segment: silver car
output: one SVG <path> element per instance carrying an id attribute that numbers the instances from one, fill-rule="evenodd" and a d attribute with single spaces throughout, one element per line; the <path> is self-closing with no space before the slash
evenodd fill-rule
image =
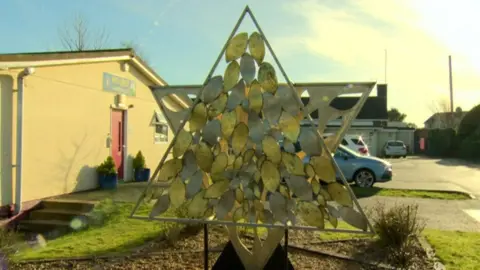
<path id="1" fill-rule="evenodd" d="M 386 182 L 392 180 L 392 165 L 385 160 L 370 156 L 364 156 L 359 154 L 354 151 L 347 148 L 342 145 L 340 145 L 334 154 L 334 158 L 340 169 L 348 182 L 353 182 L 360 187 L 372 187 L 375 182 Z M 307 155 L 303 160 L 304 163 L 308 163 L 310 159 Z M 340 180 L 339 174 L 337 172 L 337 179 Z"/>

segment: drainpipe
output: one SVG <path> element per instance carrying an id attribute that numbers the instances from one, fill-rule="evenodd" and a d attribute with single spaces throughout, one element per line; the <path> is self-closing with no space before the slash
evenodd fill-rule
<path id="1" fill-rule="evenodd" d="M 20 213 L 22 204 L 22 187 L 23 155 L 23 107 L 24 85 L 24 78 L 29 75 L 33 74 L 35 72 L 35 68 L 31 67 L 27 67 L 18 75 L 17 82 L 17 132 L 16 165 L 16 176 L 15 199 L 15 214 Z"/>

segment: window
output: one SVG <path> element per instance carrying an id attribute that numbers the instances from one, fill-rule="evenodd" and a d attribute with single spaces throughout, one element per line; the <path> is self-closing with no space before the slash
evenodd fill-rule
<path id="1" fill-rule="evenodd" d="M 154 112 L 150 125 L 154 127 L 154 144 L 157 144 L 164 143 L 168 142 L 168 131 L 169 127 L 165 119 L 162 114 L 158 112 Z"/>
<path id="2" fill-rule="evenodd" d="M 167 124 L 157 123 L 159 124 L 155 124 L 154 143 L 156 144 L 161 143 L 168 142 L 168 126 Z"/>
<path id="3" fill-rule="evenodd" d="M 344 138 L 341 143 L 342 145 L 347 146 L 348 146 L 348 143 Z"/>
<path id="4" fill-rule="evenodd" d="M 352 141 L 355 145 L 364 146 L 364 142 L 360 139 L 357 139 L 353 138 L 351 139 Z"/>

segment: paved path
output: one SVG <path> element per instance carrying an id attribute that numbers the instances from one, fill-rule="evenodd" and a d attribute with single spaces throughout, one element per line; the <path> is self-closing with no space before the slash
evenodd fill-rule
<path id="1" fill-rule="evenodd" d="M 400 188 L 440 190 L 450 190 L 467 192 L 473 194 L 475 197 L 480 198 L 480 164 L 472 164 L 464 161 L 453 159 L 434 159 L 419 157 L 409 157 L 405 159 L 388 159 L 392 163 L 394 176 L 392 181 L 385 183 L 377 183 L 376 185 L 380 187 L 393 188 Z"/>
<path id="2" fill-rule="evenodd" d="M 419 217 L 425 220 L 427 228 L 433 229 L 480 232 L 480 200 L 441 200 L 414 198 L 405 198 L 389 197 L 373 196 L 375 197 L 362 198 L 358 200 L 363 209 L 370 209 L 383 202 L 388 207 L 394 206 L 396 204 L 418 204 L 419 208 L 418 213 Z"/>

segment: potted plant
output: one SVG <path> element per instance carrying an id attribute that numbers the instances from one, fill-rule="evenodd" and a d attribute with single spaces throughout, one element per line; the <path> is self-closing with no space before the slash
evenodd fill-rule
<path id="1" fill-rule="evenodd" d="M 145 167 L 145 158 L 142 153 L 143 152 L 139 151 L 133 160 L 134 179 L 135 181 L 140 182 L 148 181 L 150 177 L 150 169 Z"/>
<path id="2" fill-rule="evenodd" d="M 103 163 L 99 165 L 96 169 L 98 175 L 99 185 L 101 189 L 115 189 L 117 185 L 117 174 L 115 162 L 111 156 L 110 156 L 106 158 L 106 159 Z"/>

